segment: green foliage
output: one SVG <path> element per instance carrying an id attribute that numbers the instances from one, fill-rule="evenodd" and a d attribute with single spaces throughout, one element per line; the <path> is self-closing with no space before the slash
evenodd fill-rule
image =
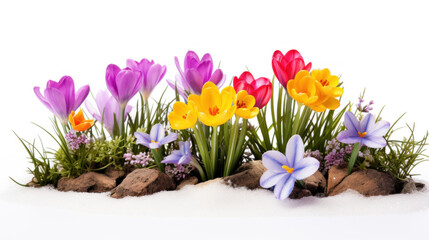
<path id="1" fill-rule="evenodd" d="M 428 137 L 428 133 L 425 134 L 421 140 L 416 140 L 414 132 L 416 127 L 411 127 L 407 125 L 410 132 L 410 136 L 401 141 L 391 140 L 387 140 L 387 146 L 380 150 L 375 152 L 374 161 L 370 163 L 370 167 L 381 171 L 388 172 L 394 175 L 397 179 L 401 180 L 405 180 L 406 178 L 414 176 L 411 172 L 417 165 L 423 162 L 428 160 L 426 155 L 424 154 L 427 143 Z"/>
<path id="2" fill-rule="evenodd" d="M 42 142 L 41 141 L 42 147 L 40 151 L 35 145 L 35 141 L 29 142 L 21 138 L 15 133 L 15 134 L 26 150 L 32 163 L 34 167 L 33 169 L 28 169 L 30 174 L 34 176 L 32 181 L 40 185 L 40 186 L 44 186 L 50 184 L 56 185 L 58 181 L 61 176 L 58 173 L 58 164 L 55 162 L 51 162 L 50 158 L 45 150 Z M 23 186 L 27 186 L 17 182 L 11 178 L 14 182 Z"/>

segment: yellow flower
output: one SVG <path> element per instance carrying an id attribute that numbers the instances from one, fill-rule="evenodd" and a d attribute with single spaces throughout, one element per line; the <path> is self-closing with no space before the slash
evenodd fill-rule
<path id="1" fill-rule="evenodd" d="M 316 95 L 318 96 L 318 100 L 312 104 L 309 105 L 314 111 L 321 112 L 325 111 L 327 109 L 333 110 L 337 109 L 340 105 L 339 100 L 335 97 L 341 97 L 344 91 L 341 87 L 337 87 L 339 83 L 339 79 L 336 75 L 331 75 L 329 69 L 325 69 L 319 70 L 313 70 L 310 75 L 315 79 L 316 91 Z"/>
<path id="2" fill-rule="evenodd" d="M 194 127 L 197 121 L 197 109 L 196 105 L 193 101 L 189 101 L 188 104 L 186 104 L 182 102 L 178 102 L 174 103 L 173 107 L 173 111 L 169 113 L 168 118 L 169 121 L 172 129 L 177 130 L 181 130 L 185 129 L 192 128 Z"/>
<path id="3" fill-rule="evenodd" d="M 289 80 L 287 84 L 287 89 L 291 97 L 295 99 L 298 102 L 308 106 L 314 103 L 318 100 L 318 96 L 315 94 L 317 93 L 315 79 L 311 76 L 309 72 L 305 70 L 302 70 L 296 74 L 295 79 Z"/>
<path id="4" fill-rule="evenodd" d="M 84 131 L 90 128 L 94 124 L 94 120 L 92 119 L 86 120 L 83 113 L 82 109 L 80 109 L 80 110 L 75 116 L 75 112 L 73 110 L 69 116 L 69 122 L 70 122 L 73 129 L 80 132 L 80 131 Z"/>
<path id="5" fill-rule="evenodd" d="M 255 102 L 255 98 L 251 95 L 248 94 L 246 90 L 242 90 L 237 93 L 237 97 L 236 104 L 237 108 L 235 113 L 236 115 L 245 119 L 250 119 L 256 116 L 259 112 L 259 108 L 255 107 L 254 108 Z"/>
<path id="6" fill-rule="evenodd" d="M 236 93 L 233 87 L 229 86 L 223 89 L 220 94 L 218 88 L 215 84 L 211 82 L 204 83 L 204 85 L 200 96 L 192 94 L 188 97 L 188 102 L 192 101 L 196 103 L 198 111 L 198 119 L 204 124 L 208 126 L 213 126 L 213 127 L 224 124 L 226 122 L 233 116 L 236 110 L 236 105 L 234 104 L 236 95 Z"/>

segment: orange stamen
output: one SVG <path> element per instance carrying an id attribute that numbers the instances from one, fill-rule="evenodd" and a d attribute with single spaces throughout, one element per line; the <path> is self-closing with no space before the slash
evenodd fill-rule
<path id="1" fill-rule="evenodd" d="M 323 86 L 328 86 L 329 85 L 329 81 L 326 79 L 321 79 L 323 80 L 319 80 L 319 81 L 322 85 Z"/>
<path id="2" fill-rule="evenodd" d="M 363 132 L 362 134 L 359 130 L 358 135 L 362 138 L 364 138 L 367 134 L 367 132 Z"/>
<path id="3" fill-rule="evenodd" d="M 152 139 L 152 143 L 159 143 L 157 142 L 156 142 L 153 140 Z"/>
<path id="4" fill-rule="evenodd" d="M 289 174 L 292 174 L 294 170 L 294 168 L 291 168 L 285 165 L 283 165 L 282 168 L 286 170 Z"/>
<path id="5" fill-rule="evenodd" d="M 219 114 L 220 111 L 218 107 L 216 106 L 212 107 L 214 108 L 209 107 L 209 111 L 210 115 L 215 116 L 218 114 Z"/>
<path id="6" fill-rule="evenodd" d="M 181 117 L 184 119 L 188 118 L 187 117 L 187 114 L 185 114 Z"/>
<path id="7" fill-rule="evenodd" d="M 247 108 L 246 103 L 244 102 L 237 101 L 237 108 Z"/>

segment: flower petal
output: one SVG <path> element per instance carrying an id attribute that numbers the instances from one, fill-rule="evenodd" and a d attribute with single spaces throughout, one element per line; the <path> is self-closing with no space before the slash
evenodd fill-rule
<path id="1" fill-rule="evenodd" d="M 52 108 L 51 107 L 51 106 L 48 101 L 40 92 L 40 87 L 34 87 L 33 90 L 36 95 L 43 104 L 52 112 L 54 112 Z"/>
<path id="2" fill-rule="evenodd" d="M 73 101 L 74 103 L 73 107 L 69 110 L 71 111 L 75 111 L 82 103 L 87 97 L 90 91 L 90 89 L 89 85 L 86 85 L 82 87 L 77 91 L 75 100 Z"/>
<path id="3" fill-rule="evenodd" d="M 373 129 L 373 128 L 375 124 L 375 118 L 373 114 L 369 113 L 368 114 L 364 116 L 364 117 L 360 122 L 360 128 L 361 132 L 367 132 L 368 134 L 368 129 Z"/>
<path id="4" fill-rule="evenodd" d="M 286 175 L 287 175 L 287 172 L 284 172 L 280 173 L 269 171 L 265 171 L 267 172 L 264 172 L 260 179 L 260 186 L 264 188 L 270 188 L 275 185 L 278 184 L 281 179 Z"/>
<path id="5" fill-rule="evenodd" d="M 294 168 L 295 164 L 297 164 L 297 162 L 301 161 L 304 155 L 304 147 L 303 142 L 300 136 L 298 135 L 293 135 L 289 140 L 286 147 L 286 151 L 285 153 L 287 166 L 291 168 Z"/>
<path id="6" fill-rule="evenodd" d="M 284 173 L 285 171 L 282 167 L 282 166 L 287 164 L 286 160 L 286 156 L 282 154 L 282 153 L 278 151 L 271 150 L 266 152 L 262 155 L 262 162 L 265 167 L 270 171 L 280 173 Z"/>
<path id="7" fill-rule="evenodd" d="M 287 198 L 288 198 L 291 193 L 293 189 L 295 184 L 295 180 L 294 177 L 288 174 L 289 176 L 285 183 L 281 189 L 280 193 L 277 196 L 278 199 L 283 200 Z M 276 189 L 274 189 L 275 194 L 276 193 Z"/>
<path id="8" fill-rule="evenodd" d="M 196 69 L 189 69 L 185 71 L 185 76 L 186 80 L 189 85 L 192 94 L 201 94 L 202 89 L 204 84 L 203 78 L 200 74 Z"/>
<path id="9" fill-rule="evenodd" d="M 390 123 L 386 121 L 382 120 L 380 121 L 378 121 L 372 129 L 369 129 L 367 130 L 367 134 L 371 136 L 381 137 L 383 136 L 389 131 L 390 127 Z"/>
<path id="10" fill-rule="evenodd" d="M 151 141 L 158 142 L 159 142 L 163 139 L 165 135 L 165 131 L 164 127 L 160 124 L 159 123 L 152 126 L 150 133 L 150 137 Z"/>
<path id="11" fill-rule="evenodd" d="M 295 164 L 295 166 L 294 170 L 292 174 L 293 177 L 299 180 L 304 179 L 312 175 L 318 170 L 320 166 L 320 162 L 316 159 L 312 157 L 308 157 L 304 158 Z"/>
<path id="12" fill-rule="evenodd" d="M 218 69 L 214 71 L 214 72 L 211 76 L 209 80 L 211 82 L 212 82 L 217 85 L 218 88 L 222 87 L 225 81 L 225 76 L 222 71 L 223 70 Z"/>
<path id="13" fill-rule="evenodd" d="M 377 149 L 378 148 L 382 148 L 386 146 L 386 141 L 383 137 L 375 136 L 368 136 L 362 139 L 362 144 L 368 147 Z"/>
<path id="14" fill-rule="evenodd" d="M 111 93 L 116 99 L 118 96 L 118 91 L 116 82 L 116 78 L 117 74 L 122 70 L 119 67 L 113 64 L 111 64 L 107 66 L 105 78 L 106 78 L 106 84 L 108 89 Z"/>
<path id="15" fill-rule="evenodd" d="M 354 114 L 350 111 L 349 111 L 345 113 L 344 120 L 344 124 L 347 128 L 348 129 L 353 131 L 357 133 L 360 131 L 361 131 L 360 126 L 360 124 L 358 120 Z"/>
<path id="16" fill-rule="evenodd" d="M 353 144 L 361 141 L 362 138 L 353 130 L 346 130 L 342 132 L 340 132 L 337 136 L 337 140 L 341 142 L 342 143 L 349 144 Z"/>
<path id="17" fill-rule="evenodd" d="M 55 115 L 61 119 L 62 121 L 66 121 L 70 113 L 67 112 L 67 108 L 65 99 L 63 94 L 58 89 L 54 88 L 49 88 L 45 89 L 44 94 L 46 98 L 50 104 Z"/>
<path id="18" fill-rule="evenodd" d="M 143 145 L 147 147 L 149 147 L 151 142 L 151 139 L 149 134 L 140 132 L 136 132 L 135 131 L 134 136 L 136 139 L 136 143 L 139 144 Z"/>
<path id="19" fill-rule="evenodd" d="M 175 141 L 177 138 L 177 133 L 170 133 L 170 134 L 159 141 L 160 145 L 162 145 Z"/>

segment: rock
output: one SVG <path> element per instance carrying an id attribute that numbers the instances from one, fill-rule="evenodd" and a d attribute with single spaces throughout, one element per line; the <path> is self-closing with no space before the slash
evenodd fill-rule
<path id="1" fill-rule="evenodd" d="M 267 169 L 263 166 L 262 161 L 258 160 L 259 161 L 251 161 L 243 164 L 237 169 L 236 173 L 230 176 L 224 178 L 224 181 L 228 184 L 233 186 L 234 187 L 245 187 L 249 189 L 255 189 L 259 187 L 260 187 L 260 185 L 259 180 L 262 175 Z"/>
<path id="2" fill-rule="evenodd" d="M 168 175 L 157 170 L 152 169 L 142 168 L 133 171 L 125 177 L 121 184 L 116 187 L 112 192 L 111 196 L 115 198 L 122 198 L 128 196 L 140 196 L 149 195 L 158 192 L 168 190 L 175 190 L 175 185 L 174 180 L 168 176 Z"/>
<path id="3" fill-rule="evenodd" d="M 314 194 L 319 193 L 323 193 L 325 192 L 326 184 L 326 180 L 322 173 L 320 171 L 316 171 L 314 174 L 309 177 L 305 179 L 303 179 L 303 181 L 305 184 L 307 189 L 311 191 Z"/>
<path id="4" fill-rule="evenodd" d="M 294 188 L 289 196 L 290 199 L 300 199 L 306 197 L 312 196 L 312 192 L 310 190 L 301 188 L 296 186 L 294 186 Z"/>
<path id="5" fill-rule="evenodd" d="M 413 180 L 414 179 L 409 178 L 407 179 L 406 179 L 404 183 L 402 188 L 401 193 L 411 193 L 417 191 L 421 191 L 425 186 L 426 185 L 422 183 L 418 183 Z"/>
<path id="6" fill-rule="evenodd" d="M 189 176 L 187 177 L 183 180 L 180 183 L 176 188 L 178 190 L 179 190 L 188 185 L 194 185 L 198 183 L 199 181 L 197 177 L 193 176 Z"/>
<path id="7" fill-rule="evenodd" d="M 116 180 L 120 178 L 125 176 L 125 171 L 123 170 L 116 169 L 112 166 L 109 166 L 109 167 L 105 169 L 105 173 L 104 174 Z"/>
<path id="8" fill-rule="evenodd" d="M 355 190 L 365 196 L 389 195 L 395 193 L 395 179 L 391 176 L 385 173 L 380 172 L 372 169 L 356 171 L 351 174 L 347 176 L 338 184 L 334 187 L 328 190 L 328 196 L 333 196 L 343 192 L 349 189 Z M 329 181 L 328 184 L 329 187 Z"/>
<path id="9" fill-rule="evenodd" d="M 94 172 L 88 172 L 83 174 L 76 178 L 67 178 L 63 177 L 58 181 L 57 188 L 60 191 L 66 191 L 87 192 L 106 192 L 112 190 L 116 185 L 116 181 L 113 179 L 103 174 Z"/>
<path id="10" fill-rule="evenodd" d="M 326 192 L 329 196 L 329 194 L 335 186 L 336 187 L 347 175 L 347 168 L 345 167 L 332 166 L 329 170 L 328 173 L 328 180 L 327 185 Z"/>

